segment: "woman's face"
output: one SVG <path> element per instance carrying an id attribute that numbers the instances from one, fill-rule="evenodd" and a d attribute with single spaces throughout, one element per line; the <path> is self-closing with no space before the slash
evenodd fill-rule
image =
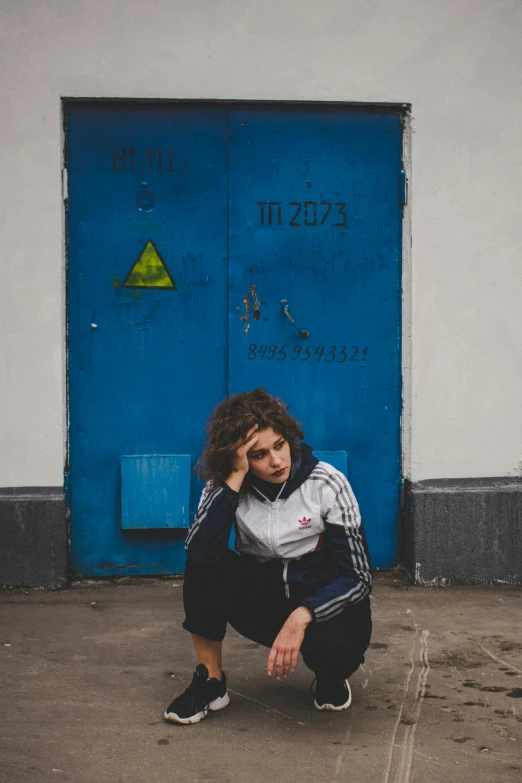
<path id="1" fill-rule="evenodd" d="M 282 483 L 288 479 L 291 467 L 291 456 L 289 443 L 283 436 L 277 433 L 270 427 L 254 433 L 259 435 L 258 439 L 252 446 L 247 455 L 251 472 L 263 480 L 273 483 Z"/>

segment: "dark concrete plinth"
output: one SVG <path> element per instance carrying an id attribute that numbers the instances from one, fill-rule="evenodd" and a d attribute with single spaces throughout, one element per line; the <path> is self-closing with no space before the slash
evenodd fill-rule
<path id="1" fill-rule="evenodd" d="M 8 488 L 0 490 L 0 585 L 16 587 L 37 587 L 54 588 L 63 587 L 67 579 L 68 557 L 68 544 L 67 511 L 62 488 Z"/>
<path id="2" fill-rule="evenodd" d="M 452 582 L 471 583 L 497 583 L 522 584 L 522 480 L 513 478 L 489 478 L 485 479 L 437 480 L 406 484 L 406 498 L 402 537 L 402 560 L 419 584 Z"/>

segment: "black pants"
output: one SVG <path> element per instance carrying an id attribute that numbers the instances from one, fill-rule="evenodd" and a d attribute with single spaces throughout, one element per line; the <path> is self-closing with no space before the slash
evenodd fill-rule
<path id="1" fill-rule="evenodd" d="M 282 581 L 253 558 L 238 555 L 229 550 L 214 564 L 197 564 L 189 558 L 186 567 L 184 585 L 184 602 L 186 618 L 183 627 L 188 631 L 214 641 L 224 640 L 227 621 L 244 637 L 270 648 L 288 616 L 299 604 L 298 600 L 285 597 Z M 370 642 L 372 625 L 369 597 L 355 605 L 348 605 L 341 614 L 321 623 L 313 622 L 307 627 L 301 650 L 304 662 L 315 674 L 317 678 L 348 678 L 364 661 L 364 653 Z"/>

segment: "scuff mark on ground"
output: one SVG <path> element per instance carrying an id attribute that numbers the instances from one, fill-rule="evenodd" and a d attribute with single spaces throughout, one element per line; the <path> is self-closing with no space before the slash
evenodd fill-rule
<path id="1" fill-rule="evenodd" d="M 429 630 L 422 630 L 420 637 L 420 644 L 419 655 L 420 667 L 417 680 L 413 704 L 407 710 L 407 702 L 412 700 L 410 689 L 412 679 L 415 669 L 415 653 L 418 638 L 418 626 L 412 638 L 412 644 L 410 654 L 410 668 L 405 681 L 404 694 L 393 729 L 388 760 L 383 779 L 383 783 L 389 783 L 391 770 L 395 769 L 394 782 L 399 783 L 407 783 L 411 780 L 414 749 L 415 735 L 426 693 L 427 680 L 430 669 L 428 654 L 428 644 Z M 405 726 L 402 742 L 396 742 L 397 733 L 400 725 Z"/>

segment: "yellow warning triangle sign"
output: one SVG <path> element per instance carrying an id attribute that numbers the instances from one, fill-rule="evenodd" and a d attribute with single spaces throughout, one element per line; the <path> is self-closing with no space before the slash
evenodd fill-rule
<path id="1" fill-rule="evenodd" d="M 123 284 L 123 287 L 130 288 L 151 288 L 176 289 L 176 285 L 152 240 L 148 240 L 143 250 L 132 267 Z"/>

